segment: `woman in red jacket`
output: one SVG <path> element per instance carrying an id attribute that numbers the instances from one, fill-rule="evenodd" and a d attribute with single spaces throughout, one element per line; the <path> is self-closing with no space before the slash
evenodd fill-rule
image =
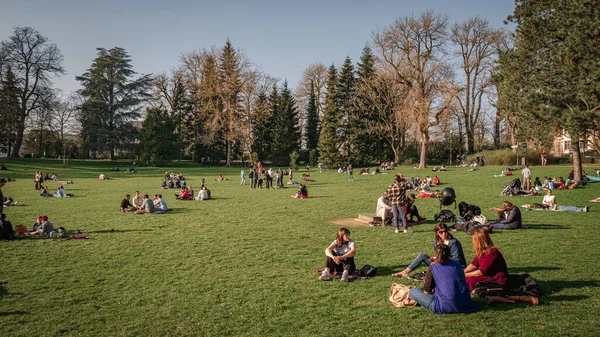
<path id="1" fill-rule="evenodd" d="M 475 255 L 471 263 L 464 270 L 469 290 L 471 291 L 477 288 L 476 283 L 484 281 L 492 281 L 501 284 L 506 284 L 508 276 L 507 266 L 504 258 L 498 247 L 494 245 L 487 231 L 481 229 L 473 230 L 472 238 Z"/>

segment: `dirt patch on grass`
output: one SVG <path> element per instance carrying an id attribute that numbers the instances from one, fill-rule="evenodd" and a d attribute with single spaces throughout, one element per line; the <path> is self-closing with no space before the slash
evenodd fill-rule
<path id="1" fill-rule="evenodd" d="M 331 223 L 342 226 L 355 227 L 369 227 L 369 223 L 357 220 L 354 219 L 356 218 L 342 218 L 344 219 L 339 219 L 330 221 L 330 223 Z"/>

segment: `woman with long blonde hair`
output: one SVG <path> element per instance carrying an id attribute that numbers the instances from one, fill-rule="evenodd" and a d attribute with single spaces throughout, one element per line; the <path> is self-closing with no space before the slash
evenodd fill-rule
<path id="1" fill-rule="evenodd" d="M 494 245 L 487 230 L 478 229 L 473 231 L 472 237 L 473 249 L 475 256 L 470 264 L 464 270 L 467 283 L 470 291 L 475 290 L 477 282 L 488 281 L 492 281 L 501 284 L 506 284 L 508 276 L 507 266 L 504 258 L 498 247 Z"/>

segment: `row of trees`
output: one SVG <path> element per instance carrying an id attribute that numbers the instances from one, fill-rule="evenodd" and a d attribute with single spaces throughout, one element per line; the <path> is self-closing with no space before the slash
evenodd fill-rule
<path id="1" fill-rule="evenodd" d="M 136 147 L 144 162 L 157 166 L 182 157 L 224 159 L 228 166 L 236 158 L 270 161 L 279 165 L 287 164 L 292 153 L 301 153 L 313 162 L 320 161 L 329 166 L 350 163 L 358 165 L 390 159 L 401 163 L 409 151 L 417 146 L 420 166 L 425 167 L 432 152 L 431 142 L 448 143 L 449 151 L 473 153 L 483 146 L 498 147 L 525 141 L 547 146 L 558 129 L 565 129 L 575 140 L 599 132 L 596 48 L 598 38 L 594 31 L 599 15 L 597 10 L 586 10 L 591 0 L 579 2 L 554 0 L 547 2 L 517 1 L 514 15 L 508 18 L 518 26 L 514 35 L 493 27 L 484 19 L 477 17 L 452 25 L 446 16 L 430 12 L 400 17 L 390 25 L 376 30 L 355 65 L 348 56 L 339 68 L 318 63 L 308 65 L 294 93 L 287 84 L 264 73 L 228 40 L 222 48 L 203 49 L 185 54 L 170 74 L 138 75 L 132 69 L 130 57 L 123 48 L 100 49 L 90 68 L 77 78 L 83 86 L 79 93 L 65 101 L 51 87 L 51 77 L 63 74 L 62 57 L 57 47 L 31 28 L 17 28 L 10 39 L 2 43 L 0 51 L 0 100 L 1 144 L 13 155 L 18 155 L 26 128 L 39 131 L 39 149 L 42 153 L 43 129 L 60 130 L 64 141 L 64 131 L 74 119 L 80 136 L 79 152 L 82 157 L 93 157 L 103 153 L 111 158 Z M 144 108 L 147 115 L 140 133 L 132 122 L 142 119 Z M 580 162 L 578 142 L 574 141 L 574 160 Z"/>

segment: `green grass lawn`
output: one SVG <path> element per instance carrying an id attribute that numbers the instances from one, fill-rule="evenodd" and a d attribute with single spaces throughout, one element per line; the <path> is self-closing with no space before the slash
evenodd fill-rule
<path id="1" fill-rule="evenodd" d="M 381 276 L 345 283 L 319 281 L 315 270 L 324 266 L 324 250 L 334 238 L 338 227 L 329 220 L 354 217 L 361 212 L 374 212 L 377 199 L 392 181 L 393 175 L 355 176 L 355 182 L 348 182 L 345 174 L 310 172 L 315 181 L 308 184 L 310 199 L 300 200 L 289 198 L 297 189 L 289 187 L 281 190 L 253 190 L 239 184 L 239 168 L 203 167 L 185 161 L 170 168 L 139 168 L 135 174 L 125 173 L 126 163 L 121 164 L 121 172 L 107 172 L 114 162 L 71 161 L 67 168 L 56 160 L 10 160 L 1 174 L 18 180 L 3 187 L 4 196 L 13 197 L 20 205 L 4 209 L 13 225 L 23 222 L 29 229 L 38 215 L 48 215 L 56 227 L 76 228 L 92 236 L 90 240 L 26 239 L 0 243 L 0 278 L 7 282 L 0 287 L 0 336 L 82 335 L 86 336 L 261 335 L 456 336 L 564 335 L 571 336 L 593 336 L 599 333 L 600 262 L 594 240 L 600 206 L 586 201 L 600 196 L 600 182 L 574 191 L 556 191 L 558 204 L 592 207 L 589 213 L 523 211 L 524 221 L 531 229 L 493 232 L 492 237 L 505 256 L 511 273 L 529 273 L 538 281 L 543 293 L 539 306 L 482 303 L 482 311 L 469 315 L 435 315 L 422 308 L 396 309 L 388 300 L 388 291 L 394 281 L 420 287 L 414 280 L 392 278 L 390 274 L 406 267 L 418 253 L 432 254 L 433 214 L 440 209 L 438 200 L 417 199 L 416 205 L 429 220 L 409 234 L 395 234 L 392 228 L 350 227 L 357 246 L 356 265 L 370 264 L 378 267 Z M 454 187 L 459 199 L 480 206 L 488 219 L 495 217 L 488 207 L 499 207 L 505 198 L 517 205 L 542 201 L 542 197 L 501 197 L 500 192 L 512 177 L 493 178 L 501 171 L 501 167 L 484 167 L 475 173 L 456 168 L 438 174 L 444 185 Z M 201 177 L 207 179 L 214 201 L 175 201 L 174 190 L 160 190 L 161 177 L 165 170 L 181 172 L 197 192 Z M 162 192 L 172 212 L 161 215 L 118 214 L 117 210 L 123 195 L 137 190 L 151 195 Z M 41 198 L 34 188 L 34 170 L 57 173 L 59 178 L 76 182 L 66 188 L 75 198 Z M 567 176 L 570 166 L 533 167 L 533 176 Z M 472 258 L 471 237 L 459 231 L 453 235 L 462 242 L 468 262 Z M 423 177 L 433 172 L 402 167 L 394 171 Z M 115 179 L 108 181 L 96 180 L 101 171 Z M 212 181 L 221 172 L 229 181 Z M 47 182 L 51 191 L 56 190 L 57 182 Z"/>

